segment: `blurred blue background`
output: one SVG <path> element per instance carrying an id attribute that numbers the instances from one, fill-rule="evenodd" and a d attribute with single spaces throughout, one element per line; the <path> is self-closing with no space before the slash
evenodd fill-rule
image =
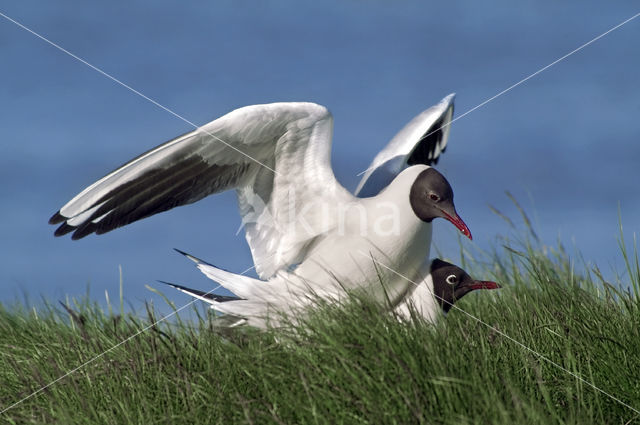
<path id="1" fill-rule="evenodd" d="M 481 2 L 347 1 L 306 2 L 284 1 L 249 2 L 236 0 L 211 2 L 44 2 L 35 6 L 26 2 L 2 2 L 1 11 L 197 124 L 203 124 L 239 106 L 277 101 L 312 101 L 328 106 L 335 117 L 333 163 L 337 177 L 350 191 L 357 187 L 358 173 L 407 121 L 451 92 L 457 92 L 455 117 L 638 12 L 637 2 L 570 1 Z M 253 265 L 243 234 L 234 234 L 240 223 L 233 193 L 216 196 L 142 221 L 105 235 L 72 242 L 69 237 L 55 238 L 47 219 L 81 189 L 136 155 L 190 129 L 192 127 L 0 17 L 0 129 L 0 211 L 2 303 L 28 296 L 36 304 L 41 296 L 55 300 L 84 294 L 88 284 L 93 298 L 104 301 L 104 290 L 118 297 L 118 267 L 122 265 L 125 297 L 135 309 L 156 296 L 144 287 L 145 283 L 160 288 L 180 305 L 189 298 L 155 283 L 159 278 L 208 290 L 211 284 L 185 259 L 170 249 L 176 247 L 238 273 Z M 622 264 L 617 243 L 619 205 L 627 238 L 639 230 L 640 124 L 640 22 L 639 18 L 453 124 L 448 148 L 438 167 L 454 186 L 458 210 L 471 229 L 475 240 L 464 245 L 485 250 L 499 242 L 496 236 L 510 232 L 506 223 L 490 211 L 489 204 L 516 219 L 517 211 L 504 192 L 509 189 L 529 213 L 544 244 L 555 245 L 558 240 L 583 254 L 589 265 L 597 264 L 610 277 Z M 457 235 L 454 227 L 442 220 L 435 224 L 435 243 L 449 258 L 458 259 Z"/>

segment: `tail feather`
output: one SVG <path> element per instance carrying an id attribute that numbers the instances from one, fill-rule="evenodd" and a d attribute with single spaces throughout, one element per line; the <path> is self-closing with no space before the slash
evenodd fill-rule
<path id="1" fill-rule="evenodd" d="M 177 248 L 174 248 L 175 251 L 183 255 L 197 264 L 201 263 L 206 264 L 210 264 L 188 253 Z"/>
<path id="2" fill-rule="evenodd" d="M 206 302 L 210 304 L 218 303 L 222 303 L 232 301 L 244 300 L 242 298 L 234 296 L 228 296 L 216 294 L 210 292 L 206 292 L 195 289 L 189 288 L 184 286 L 169 282 L 163 281 L 157 281 L 164 284 L 165 284 L 174 288 L 184 293 Z"/>
<path id="3" fill-rule="evenodd" d="M 224 306 L 229 306 L 238 302 L 243 303 L 247 300 L 233 296 L 227 296 L 215 294 L 194 289 L 173 283 L 164 281 L 157 281 L 174 288 L 182 292 L 211 305 L 211 308 L 223 314 L 214 318 L 214 326 L 222 328 L 234 328 L 248 323 L 244 306 L 235 306 L 235 308 L 224 308 Z"/>
<path id="4" fill-rule="evenodd" d="M 217 316 L 211 320 L 214 327 L 221 328 L 233 328 L 241 326 L 247 324 L 248 322 L 246 318 L 231 315 L 227 314 Z"/>
<path id="5" fill-rule="evenodd" d="M 292 282 L 290 287 L 288 281 L 276 282 L 272 280 L 267 282 L 230 272 L 216 267 L 192 255 L 176 249 L 176 251 L 182 254 L 195 263 L 199 270 L 203 272 L 207 277 L 217 282 L 239 297 L 226 297 L 210 294 L 173 284 L 168 284 L 179 290 L 211 304 L 213 309 L 221 313 L 238 319 L 234 325 L 244 324 L 263 329 L 269 325 L 279 325 L 282 312 L 286 313 L 309 304 L 310 300 L 306 284 L 300 281 L 297 285 Z"/>
<path id="6" fill-rule="evenodd" d="M 259 329 L 266 329 L 270 326 L 274 327 L 278 327 L 282 325 L 282 319 L 287 312 L 281 311 L 269 303 L 263 301 L 239 300 L 239 301 L 228 303 L 217 304 L 213 308 L 226 316 L 241 318 L 245 321 L 240 322 L 236 322 L 235 326 L 246 324 Z"/>
<path id="7" fill-rule="evenodd" d="M 214 266 L 198 258 L 180 250 L 174 249 L 178 252 L 182 254 L 195 263 L 199 270 L 205 274 L 209 278 L 219 283 L 224 287 L 243 299 L 249 299 L 257 293 L 263 293 L 265 289 L 265 282 L 263 281 L 227 271 Z"/>

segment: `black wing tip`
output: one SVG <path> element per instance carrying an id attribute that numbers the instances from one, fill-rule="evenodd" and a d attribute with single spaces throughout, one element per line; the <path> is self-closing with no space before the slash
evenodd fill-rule
<path id="1" fill-rule="evenodd" d="M 68 224 L 64 223 L 55 230 L 54 235 L 56 237 L 60 237 L 72 232 L 71 239 L 74 240 L 78 240 L 83 238 L 94 232 L 85 228 L 73 226 Z"/>
<path id="2" fill-rule="evenodd" d="M 88 222 L 76 228 L 76 229 L 71 238 L 73 240 L 78 240 L 83 238 L 93 233 L 97 233 L 96 225 L 94 223 Z"/>
<path id="3" fill-rule="evenodd" d="M 71 239 L 75 241 L 75 240 L 79 240 L 87 236 L 89 234 L 87 233 L 81 233 L 77 231 L 71 235 Z"/>
<path id="4" fill-rule="evenodd" d="M 60 214 L 60 211 L 57 211 L 49 220 L 49 224 L 57 224 L 62 223 L 54 232 L 54 237 L 60 237 L 72 232 L 71 239 L 76 240 L 83 238 L 88 235 L 96 231 L 95 224 L 90 222 L 77 226 L 71 225 L 66 222 L 69 218 Z"/>
<path id="5" fill-rule="evenodd" d="M 76 227 L 74 226 L 69 225 L 65 222 L 56 229 L 54 233 L 54 236 L 59 237 L 67 234 L 76 230 Z"/>
<path id="6" fill-rule="evenodd" d="M 66 220 L 68 218 L 62 215 L 61 215 L 60 211 L 58 211 L 53 215 L 52 215 L 48 221 L 48 225 L 49 224 L 53 225 L 58 224 Z"/>

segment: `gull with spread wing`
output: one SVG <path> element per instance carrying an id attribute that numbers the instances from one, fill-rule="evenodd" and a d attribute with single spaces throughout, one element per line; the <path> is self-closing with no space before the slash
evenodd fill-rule
<path id="1" fill-rule="evenodd" d="M 72 238 L 79 239 L 92 233 L 101 234 L 154 214 L 197 201 L 208 195 L 231 189 L 236 190 L 240 212 L 258 275 L 262 280 L 247 278 L 212 267 L 206 274 L 243 298 L 257 300 L 278 299 L 273 304 L 292 303 L 281 309 L 306 305 L 308 293 L 337 297 L 347 289 L 365 290 L 375 298 L 397 304 L 410 292 L 411 283 L 375 266 L 378 260 L 412 279 L 416 278 L 429 252 L 432 220 L 439 217 L 449 220 L 464 234 L 471 238 L 469 230 L 455 210 L 452 188 L 441 174 L 427 165 L 403 164 L 398 173 L 378 195 L 365 198 L 354 197 L 336 181 L 330 163 L 333 118 L 325 107 L 311 103 L 275 103 L 240 108 L 193 131 L 172 140 L 137 157 L 88 187 L 61 208 L 49 221 L 59 225 L 56 236 L 72 233 Z M 429 156 L 429 148 L 415 157 Z M 429 140 L 442 144 L 442 138 Z"/>

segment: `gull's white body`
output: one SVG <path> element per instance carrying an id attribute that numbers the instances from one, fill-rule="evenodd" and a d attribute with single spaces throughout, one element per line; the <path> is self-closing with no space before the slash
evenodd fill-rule
<path id="1" fill-rule="evenodd" d="M 443 314 L 442 309 L 438 304 L 434 295 L 434 289 L 432 276 L 428 272 L 429 261 L 426 261 L 418 274 L 418 278 L 413 280 L 417 285 L 412 285 L 412 291 L 408 293 L 404 300 L 395 307 L 394 311 L 401 317 L 407 320 L 411 318 L 411 313 L 412 309 L 417 314 L 421 316 L 428 321 L 435 322 L 439 316 Z"/>
<path id="2" fill-rule="evenodd" d="M 218 282 L 244 300 L 212 304 L 214 309 L 225 313 L 246 318 L 251 326 L 264 327 L 269 319 L 273 325 L 278 322 L 278 314 L 295 312 L 320 298 L 340 299 L 348 291 L 363 291 L 373 298 L 392 307 L 403 301 L 407 293 L 411 293 L 413 284 L 410 280 L 422 279 L 421 268 L 429 252 L 429 242 L 431 238 L 431 224 L 420 220 L 413 212 L 409 203 L 409 190 L 417 175 L 428 166 L 419 165 L 408 168 L 394 180 L 388 188 L 374 198 L 354 199 L 345 213 L 343 230 L 330 232 L 320 237 L 305 251 L 303 260 L 294 270 L 280 270 L 266 282 L 231 273 L 197 260 L 199 269 L 212 279 Z M 397 205 L 397 228 L 392 232 L 378 224 L 389 212 L 379 206 Z M 385 265 L 394 270 L 402 270 L 402 276 L 380 265 Z"/>
<path id="3" fill-rule="evenodd" d="M 429 249 L 431 242 L 431 223 L 420 222 L 413 228 L 407 226 L 401 233 L 415 235 L 414 239 L 380 237 L 372 240 L 334 235 L 326 236 L 319 245 L 305 255 L 309 259 L 292 272 L 283 269 L 267 283 L 229 273 L 202 262 L 197 265 L 207 275 L 246 300 L 227 303 L 214 303 L 213 308 L 228 314 L 245 317 L 251 326 L 263 327 L 266 323 L 265 316 L 275 322 L 281 313 L 305 307 L 314 298 L 309 296 L 312 291 L 318 296 L 339 296 L 343 291 L 336 284 L 362 288 L 373 285 L 373 294 L 375 298 L 389 303 L 401 317 L 410 318 L 410 307 L 427 320 L 435 321 L 441 311 L 433 295 L 433 284 L 429 271 Z M 364 174 L 355 192 L 357 196 L 364 197 L 362 205 L 378 205 L 385 201 L 384 196 L 403 194 L 394 183 L 394 179 L 408 167 L 408 159 L 426 134 L 435 137 L 428 155 L 430 161 L 435 162 L 446 147 L 448 139 L 455 95 L 451 94 L 414 118 L 378 153 Z M 395 271 L 400 271 L 401 276 L 381 266 L 370 268 L 375 263 L 371 257 Z M 357 228 L 360 223 L 355 216 L 352 228 Z M 365 248 L 369 249 L 369 256 L 363 255 Z M 347 262 L 344 258 L 345 252 L 351 259 Z M 383 288 L 380 282 L 387 282 L 387 287 Z"/>
<path id="4" fill-rule="evenodd" d="M 440 140 L 433 144 L 433 148 L 429 155 L 429 159 L 435 162 L 446 147 L 449 135 L 451 120 L 453 116 L 455 94 L 450 94 L 444 98 L 437 104 L 419 114 L 406 125 L 376 156 L 363 176 L 355 192 L 356 196 L 373 196 L 381 191 L 403 170 L 408 166 L 407 159 L 417 147 L 423 134 L 439 136 Z M 418 285 L 412 285 L 410 291 L 394 310 L 402 316 L 408 318 L 410 305 L 427 320 L 434 321 L 441 311 L 433 296 L 433 283 L 428 271 L 430 263 L 427 253 L 423 258 L 422 271 L 417 279 L 411 279 Z M 431 233 L 427 242 L 431 244 Z"/>

